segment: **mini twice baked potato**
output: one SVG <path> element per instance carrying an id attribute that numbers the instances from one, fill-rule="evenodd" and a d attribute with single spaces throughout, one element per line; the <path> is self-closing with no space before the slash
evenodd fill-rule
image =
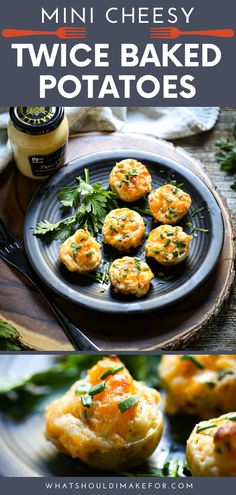
<path id="1" fill-rule="evenodd" d="M 90 234 L 87 229 L 79 229 L 71 236 L 65 241 L 61 244 L 59 254 L 59 258 L 69 271 L 74 272 L 78 272 L 84 274 L 91 272 L 97 269 L 100 264 L 102 259 L 101 252 L 101 246 Z"/>
<path id="2" fill-rule="evenodd" d="M 117 357 L 105 357 L 89 370 L 84 378 L 76 382 L 65 395 L 51 403 L 46 409 L 46 437 L 62 452 L 78 458 L 93 467 L 108 470 L 121 470 L 137 465 L 147 459 L 156 448 L 161 438 L 163 430 L 163 417 L 159 409 L 160 395 L 157 391 L 147 386 L 142 382 L 138 382 L 133 379 L 129 372 Z"/>
<path id="3" fill-rule="evenodd" d="M 103 242 L 112 246 L 121 251 L 129 251 L 130 249 L 138 247 L 142 242 L 144 235 L 145 231 L 145 227 L 143 219 L 140 214 L 128 208 L 119 208 L 111 211 L 105 218 L 102 230 L 103 236 Z"/>
<path id="4" fill-rule="evenodd" d="M 116 260 L 111 264 L 109 272 L 109 276 L 111 283 L 114 288 L 115 292 L 120 292 L 127 295 L 134 295 L 138 297 L 142 297 L 148 292 L 150 287 L 150 283 L 154 276 L 151 270 L 148 265 L 144 262 L 139 260 L 139 258 L 135 258 L 126 256 Z"/>
<path id="5" fill-rule="evenodd" d="M 150 175 L 145 165 L 138 161 L 133 159 L 125 159 L 115 165 L 110 174 L 109 183 L 111 190 L 115 192 L 119 196 L 121 200 L 128 202 L 136 201 L 141 198 L 146 194 L 151 191 L 151 184 L 152 180 Z"/>
<path id="6" fill-rule="evenodd" d="M 201 418 L 208 419 L 231 410 L 236 410 L 236 355 L 164 355 L 161 360 L 159 371 L 161 382 L 166 391 L 165 406 L 166 413 L 172 415 L 179 413 L 197 415 Z"/>
<path id="7" fill-rule="evenodd" d="M 166 184 L 155 190 L 150 194 L 148 200 L 151 213 L 157 223 L 158 222 L 168 224 L 176 224 L 182 217 L 186 215 L 191 204 L 191 199 L 190 195 L 186 193 L 179 188 L 171 184 Z"/>
<path id="8" fill-rule="evenodd" d="M 174 227 L 169 225 L 161 225 L 150 232 L 145 246 L 146 256 L 154 258 L 157 262 L 163 265 L 169 266 L 178 264 L 186 259 L 189 252 L 190 247 L 190 243 L 192 236 L 185 233 L 182 228 L 178 226 Z"/>
<path id="9" fill-rule="evenodd" d="M 204 421 L 196 425 L 187 442 L 186 455 L 189 468 L 193 476 L 201 477 L 202 476 L 208 477 L 219 476 L 223 477 L 236 476 L 236 412 L 231 412 L 216 418 Z"/>

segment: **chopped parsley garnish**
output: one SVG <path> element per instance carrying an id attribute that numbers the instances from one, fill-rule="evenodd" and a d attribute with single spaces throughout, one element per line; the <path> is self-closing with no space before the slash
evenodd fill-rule
<path id="1" fill-rule="evenodd" d="M 93 256 L 91 255 L 93 254 L 91 250 L 90 252 L 86 253 L 86 256 L 87 258 Z"/>
<path id="2" fill-rule="evenodd" d="M 185 354 L 187 355 L 183 355 L 182 354 L 181 359 L 184 361 L 188 360 L 192 362 L 198 369 L 205 369 L 204 365 L 194 356 L 193 355 L 189 355 Z"/>
<path id="3" fill-rule="evenodd" d="M 164 239 L 165 238 L 164 234 L 161 233 L 160 236 L 161 239 Z"/>
<path id="4" fill-rule="evenodd" d="M 129 397 L 118 404 L 119 409 L 122 414 L 135 405 L 139 400 L 137 396 L 131 396 Z"/>
<path id="5" fill-rule="evenodd" d="M 178 251 L 174 251 L 173 254 L 174 257 L 178 257 Z"/>

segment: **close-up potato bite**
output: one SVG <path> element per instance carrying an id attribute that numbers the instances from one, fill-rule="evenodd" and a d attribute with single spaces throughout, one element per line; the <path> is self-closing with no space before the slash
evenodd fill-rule
<path id="1" fill-rule="evenodd" d="M 134 295 L 138 297 L 142 297 L 149 291 L 150 287 L 150 283 L 154 276 L 154 275 L 149 267 L 145 262 L 141 261 L 137 258 L 136 258 L 126 256 L 116 260 L 110 265 L 109 275 L 111 283 L 114 288 L 115 292 L 119 292 L 128 295 Z"/>
<path id="2" fill-rule="evenodd" d="M 191 199 L 190 195 L 186 193 L 179 188 L 174 185 L 170 184 L 166 184 L 155 190 L 150 194 L 148 200 L 151 213 L 157 223 L 158 222 L 168 224 L 176 224 L 179 220 L 186 215 L 188 211 L 191 204 Z"/>
<path id="3" fill-rule="evenodd" d="M 165 410 L 167 414 L 174 415 L 180 413 L 193 415 L 197 415 L 201 418 L 208 419 L 231 410 L 236 410 L 236 355 L 168 355 L 164 355 L 161 360 L 159 371 L 162 387 L 166 390 L 165 405 Z"/>
<path id="4" fill-rule="evenodd" d="M 193 476 L 206 477 L 220 476 L 225 477 L 231 476 L 236 476 L 236 412 L 231 412 L 219 417 L 204 421 L 196 425 L 187 442 L 186 455 L 188 466 Z"/>
<path id="5" fill-rule="evenodd" d="M 145 231 L 145 227 L 143 219 L 140 214 L 128 208 L 119 208 L 111 211 L 105 218 L 102 231 L 103 235 L 103 242 L 112 246 L 121 251 L 129 251 L 130 249 L 138 247 L 142 242 L 144 235 Z"/>
<path id="6" fill-rule="evenodd" d="M 141 198 L 146 194 L 151 191 L 151 184 L 152 180 L 148 170 L 145 165 L 138 161 L 134 159 L 125 159 L 115 165 L 111 172 L 109 180 L 109 184 L 112 191 L 116 192 L 120 199 L 127 202 L 131 202 L 136 201 Z"/>
<path id="7" fill-rule="evenodd" d="M 192 236 L 187 234 L 183 231 L 182 227 L 178 226 L 174 227 L 169 225 L 161 225 L 150 232 L 146 244 L 145 249 L 147 257 L 152 257 L 159 263 L 166 266 L 175 265 L 185 260 L 189 252 L 190 247 L 190 243 Z"/>
<path id="8" fill-rule="evenodd" d="M 59 254 L 59 258 L 69 271 L 74 272 L 78 272 L 81 274 L 85 274 L 93 271 L 97 269 L 100 264 L 102 259 L 101 252 L 101 246 L 90 234 L 87 229 L 80 229 L 75 232 L 75 234 L 69 237 L 66 241 L 61 244 Z"/>
<path id="9" fill-rule="evenodd" d="M 120 360 L 116 357 L 105 357 L 92 367 L 84 378 L 76 382 L 65 395 L 54 401 L 46 408 L 46 436 L 60 451 L 73 457 L 77 457 L 88 465 L 105 470 L 121 470 L 140 464 L 150 456 L 157 446 L 161 438 L 163 430 L 163 417 L 159 408 L 160 398 L 160 393 L 141 382 L 135 381 Z"/>

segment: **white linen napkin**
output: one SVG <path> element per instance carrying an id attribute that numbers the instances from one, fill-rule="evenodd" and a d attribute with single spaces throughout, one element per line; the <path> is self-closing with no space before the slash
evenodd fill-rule
<path id="1" fill-rule="evenodd" d="M 192 135 L 209 130 L 215 125 L 219 111 L 219 107 L 68 107 L 65 109 L 69 120 L 70 132 L 107 131 L 117 131 L 127 133 L 136 133 L 170 140 Z M 13 158 L 11 147 L 7 135 L 8 107 L 0 107 L 0 173 Z"/>

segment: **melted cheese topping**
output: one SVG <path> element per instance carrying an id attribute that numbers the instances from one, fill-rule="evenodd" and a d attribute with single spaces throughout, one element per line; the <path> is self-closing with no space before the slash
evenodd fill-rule
<path id="1" fill-rule="evenodd" d="M 162 186 L 154 191 L 150 194 L 148 199 L 151 213 L 155 220 L 155 221 L 167 224 L 176 224 L 182 217 L 186 215 L 191 204 L 191 199 L 189 195 L 177 187 L 170 184 Z"/>
<path id="2" fill-rule="evenodd" d="M 233 417 L 236 418 L 236 412 L 232 413 L 228 413 L 217 418 L 214 418 L 208 421 L 204 421 L 196 425 L 187 442 L 186 456 L 188 464 L 193 476 L 236 476 L 236 423 L 227 418 Z M 197 431 L 202 429 L 202 431 Z"/>
<path id="3" fill-rule="evenodd" d="M 138 200 L 146 194 L 151 191 L 151 183 L 152 179 L 145 165 L 133 159 L 126 159 L 116 164 L 112 171 L 110 175 L 109 181 L 110 187 L 123 201 L 132 202 Z"/>
<path id="4" fill-rule="evenodd" d="M 162 225 L 151 231 L 148 237 L 145 248 L 147 256 L 155 259 L 159 263 L 163 265 L 175 265 L 185 260 L 189 252 L 190 246 L 190 242 L 193 236 L 187 235 L 183 230 L 181 226 L 173 227 L 169 225 Z"/>
<path id="5" fill-rule="evenodd" d="M 106 216 L 102 230 L 103 234 L 103 242 L 112 246 L 121 251 L 129 251 L 130 249 L 138 247 L 142 242 L 143 237 L 145 232 L 145 227 L 144 222 L 142 218 L 138 213 L 127 208 L 122 208 L 113 210 Z"/>
<path id="6" fill-rule="evenodd" d="M 151 270 L 148 265 L 144 262 L 140 261 L 138 258 L 134 258 L 126 256 L 120 259 L 116 259 L 111 265 L 109 272 L 110 279 L 111 283 L 115 289 L 115 291 L 120 292 L 124 294 L 133 294 L 138 297 L 142 297 L 148 292 L 150 287 L 150 283 L 154 276 Z"/>
<path id="7" fill-rule="evenodd" d="M 175 414 L 179 413 L 196 414 L 202 418 L 208 419 L 221 413 L 236 409 L 236 355 L 197 355 L 193 357 L 202 365 L 202 370 L 189 359 L 183 360 L 181 356 L 163 356 L 161 362 L 159 370 L 162 383 L 166 391 L 166 396 L 165 409 L 168 414 Z"/>
<path id="8" fill-rule="evenodd" d="M 101 252 L 100 253 L 101 248 L 100 244 L 94 239 L 86 229 L 79 229 L 63 243 L 60 247 L 59 258 L 69 271 L 85 274 L 95 270 L 100 264 L 102 259 Z"/>

